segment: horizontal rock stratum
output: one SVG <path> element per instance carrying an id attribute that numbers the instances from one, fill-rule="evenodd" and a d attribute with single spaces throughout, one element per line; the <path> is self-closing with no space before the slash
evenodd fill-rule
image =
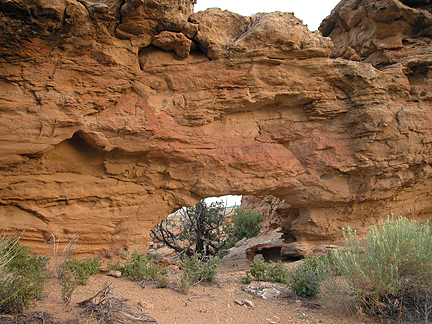
<path id="1" fill-rule="evenodd" d="M 52 233 L 64 242 L 79 234 L 78 252 L 110 256 L 126 249 L 147 249 L 150 228 L 179 207 L 194 205 L 200 198 L 227 194 L 272 195 L 285 200 L 287 234 L 299 241 L 329 241 L 340 237 L 340 227 L 350 226 L 362 231 L 390 213 L 423 218 L 430 216 L 432 178 L 431 49 L 432 17 L 424 1 L 370 0 L 343 0 L 322 24 L 319 32 L 312 33 L 293 14 L 276 12 L 245 17 L 215 8 L 193 14 L 193 0 L 0 0 L 0 223 L 2 229 L 17 229 L 25 243 L 42 254 Z"/>

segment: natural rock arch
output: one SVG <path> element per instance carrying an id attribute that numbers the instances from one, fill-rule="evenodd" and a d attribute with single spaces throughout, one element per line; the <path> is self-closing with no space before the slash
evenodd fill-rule
<path id="1" fill-rule="evenodd" d="M 81 238 L 78 252 L 114 254 L 126 249 L 146 249 L 149 230 L 164 217 L 181 206 L 193 205 L 201 198 L 227 194 L 258 195 L 270 194 L 284 199 L 298 216 L 290 228 L 297 240 L 332 240 L 340 235 L 339 227 L 349 225 L 361 229 L 391 212 L 421 217 L 430 213 L 431 160 L 430 83 L 430 15 L 428 11 L 410 8 L 395 0 L 389 0 L 389 13 L 399 15 L 406 25 L 396 37 L 406 41 L 391 47 L 385 30 L 394 36 L 394 21 L 374 14 L 367 1 L 342 1 L 321 27 L 324 34 L 332 37 L 333 42 L 317 33 L 312 33 L 291 14 L 274 13 L 245 17 L 214 9 L 192 15 L 192 1 L 179 1 L 143 2 L 138 10 L 134 1 L 93 2 L 86 7 L 75 0 L 58 1 L 55 6 L 49 1 L 0 2 L 0 41 L 1 169 L 0 216 L 2 227 L 24 230 L 23 239 L 37 248 L 43 247 L 51 232 L 64 239 L 76 232 Z M 150 45 L 162 31 L 182 33 L 201 49 L 183 58 Z M 356 43 L 359 23 L 371 29 L 372 45 L 362 51 L 365 44 Z M 412 76 L 421 72 L 421 84 Z M 375 29 L 378 22 L 390 28 Z"/>

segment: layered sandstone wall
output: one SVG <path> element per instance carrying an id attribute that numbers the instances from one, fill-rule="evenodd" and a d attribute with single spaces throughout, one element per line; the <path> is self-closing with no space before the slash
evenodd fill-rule
<path id="1" fill-rule="evenodd" d="M 373 65 L 337 58 L 343 46 L 358 49 L 344 40 L 359 32 L 355 27 L 342 31 L 341 11 L 364 6 L 373 13 L 372 1 L 342 1 L 320 29 L 334 39 L 336 51 L 331 39 L 310 31 L 290 13 L 258 14 L 250 18 L 215 9 L 193 14 L 193 0 L 85 0 L 0 0 L 0 222 L 2 228 L 25 230 L 22 239 L 36 250 L 45 249 L 52 233 L 64 241 L 76 234 L 80 236 L 78 252 L 111 255 L 127 249 L 147 249 L 149 229 L 179 207 L 194 205 L 200 198 L 228 194 L 259 195 L 270 194 L 285 200 L 288 214 L 295 215 L 290 230 L 296 241 L 333 239 L 340 236 L 340 227 L 350 225 L 360 229 L 392 211 L 409 216 L 427 217 L 431 209 L 431 152 L 432 134 L 430 89 L 430 25 L 417 25 L 418 20 L 405 20 L 411 27 L 410 42 L 403 42 L 392 62 Z M 424 21 L 430 21 L 431 13 L 421 8 L 410 8 L 396 0 L 387 0 L 391 4 Z"/>

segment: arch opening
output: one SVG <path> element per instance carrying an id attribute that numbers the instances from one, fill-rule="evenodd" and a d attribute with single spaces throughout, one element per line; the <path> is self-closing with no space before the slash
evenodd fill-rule
<path id="1" fill-rule="evenodd" d="M 269 261 L 275 262 L 279 261 L 286 262 L 293 262 L 298 261 L 304 259 L 304 255 L 292 256 L 283 255 L 281 247 L 270 247 L 268 248 L 264 248 L 257 252 L 253 258 L 254 260 L 257 256 L 261 256 L 264 261 L 267 262 L 271 262 Z"/>
<path id="2" fill-rule="evenodd" d="M 210 197 L 200 200 L 194 207 L 182 207 L 164 219 L 151 230 L 149 252 L 152 253 L 162 253 L 168 255 L 175 253 L 185 253 L 189 255 L 197 253 L 208 255 L 218 255 L 224 250 L 234 245 L 239 240 L 233 241 L 230 217 L 241 203 L 241 196 L 228 195 L 219 197 Z"/>

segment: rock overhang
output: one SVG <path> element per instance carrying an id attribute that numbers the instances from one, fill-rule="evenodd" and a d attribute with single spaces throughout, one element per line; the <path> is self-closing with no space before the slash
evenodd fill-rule
<path id="1" fill-rule="evenodd" d="M 82 239 L 81 253 L 116 253 L 125 249 L 146 248 L 148 232 L 156 223 L 181 206 L 194 204 L 201 198 L 226 194 L 272 194 L 284 199 L 299 216 L 290 228 L 297 240 L 331 240 L 340 235 L 339 227 L 347 225 L 366 226 L 395 209 L 406 215 L 421 216 L 429 212 L 431 127 L 429 122 L 430 97 L 428 90 L 430 58 L 424 30 L 408 35 L 414 41 L 391 51 L 394 63 L 361 63 L 356 56 L 336 58 L 333 41 L 338 51 L 347 39 L 353 39 L 349 31 L 340 32 L 345 25 L 340 19 L 343 12 L 370 6 L 370 1 L 341 2 L 321 29 L 331 37 L 328 26 L 334 26 L 332 40 L 311 32 L 289 13 L 260 14 L 246 17 L 215 9 L 193 14 L 192 1 L 13 1 L 2 0 L 0 8 L 2 17 L 1 58 L 1 139 L 2 173 L 0 203 L 3 226 L 25 231 L 24 239 L 40 247 L 51 232 L 65 239 L 76 232 Z M 398 1 L 388 1 L 394 7 L 427 20 L 429 12 L 421 9 L 406 8 Z"/>

